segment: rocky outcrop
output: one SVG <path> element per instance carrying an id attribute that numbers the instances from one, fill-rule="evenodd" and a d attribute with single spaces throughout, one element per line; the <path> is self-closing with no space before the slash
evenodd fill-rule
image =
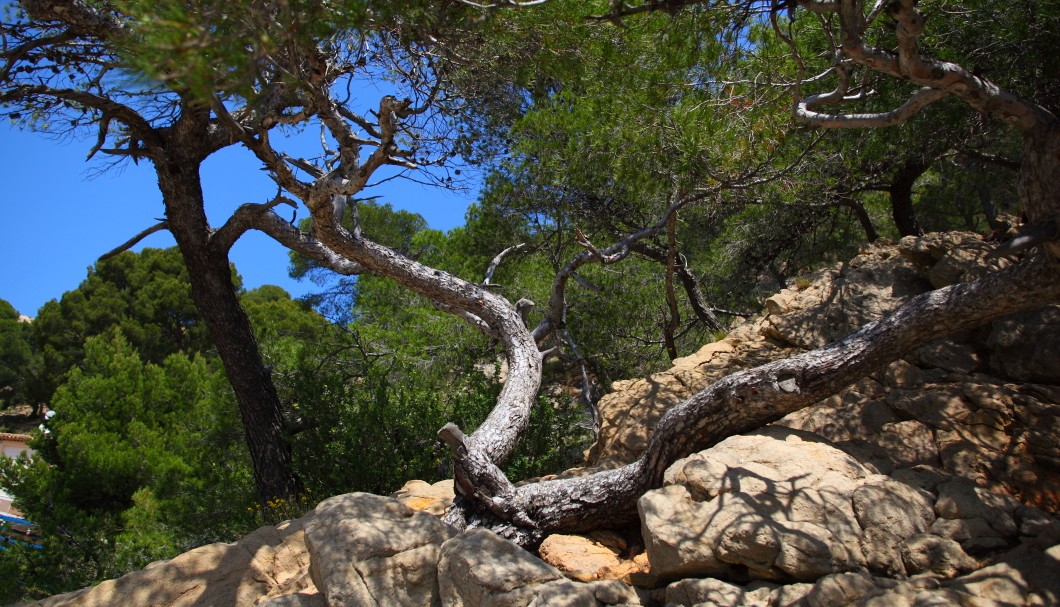
<path id="1" fill-rule="evenodd" d="M 874 471 L 885 474 L 916 465 L 933 466 L 1055 513 L 1060 511 L 1060 342 L 1060 305 L 998 319 L 982 330 L 931 343 L 823 402 L 790 415 L 779 424 L 813 432 L 829 440 Z M 953 233 L 904 238 L 898 245 L 870 244 L 853 260 L 836 268 L 820 271 L 767 299 L 764 314 L 739 325 L 721 341 L 704 346 L 697 353 L 675 361 L 674 368 L 640 380 L 615 382 L 614 391 L 600 400 L 601 437 L 587 455 L 592 465 L 632 461 L 642 452 L 651 429 L 668 408 L 717 379 L 741 369 L 824 345 L 863 323 L 879 317 L 927 289 L 982 275 L 995 263 L 983 260 L 990 246 L 974 234 Z"/>
<path id="2" fill-rule="evenodd" d="M 454 536 L 454 531 L 436 517 L 414 510 L 391 498 L 361 493 L 332 497 L 318 505 L 311 520 L 306 524 L 305 541 L 311 557 L 310 576 L 330 607 L 355 607 L 363 605 L 436 605 L 440 602 L 437 567 L 442 543 Z"/>
<path id="3" fill-rule="evenodd" d="M 676 604 L 763 605 L 1045 604 L 1057 602 L 1056 588 L 1046 581 L 1060 578 L 1058 521 L 1052 516 L 1060 506 L 1060 371 L 1060 339 L 1054 339 L 1060 307 L 1053 306 L 1001 319 L 981 330 L 930 344 L 830 398 L 786 417 L 773 427 L 723 441 L 712 448 L 674 463 L 667 471 L 664 486 L 643 496 L 638 505 L 654 583 L 666 585 L 665 602 Z M 898 246 L 872 245 L 844 266 L 820 272 L 765 301 L 765 313 L 740 325 L 724 339 L 674 363 L 674 368 L 642 380 L 618 382 L 600 404 L 604 423 L 599 441 L 587 455 L 597 465 L 632 461 L 639 455 L 654 424 L 670 406 L 732 371 L 824 345 L 928 289 L 976 277 L 989 270 L 984 257 L 990 246 L 969 233 L 904 239 Z M 1027 575 L 1028 562 L 1048 575 Z"/>
<path id="4" fill-rule="evenodd" d="M 210 544 L 182 554 L 171 560 L 152 564 L 143 570 L 130 573 L 118 579 L 105 581 L 95 587 L 24 604 L 23 607 L 147 607 L 206 607 L 220 605 L 239 607 L 263 606 L 274 607 L 288 606 L 325 607 L 308 575 L 310 560 L 305 541 L 305 526 L 314 518 L 310 515 L 302 519 L 259 529 L 238 542 Z"/>
<path id="5" fill-rule="evenodd" d="M 927 345 L 829 398 L 748 435 L 732 437 L 670 465 L 662 486 L 639 499 L 640 528 L 548 537 L 535 556 L 482 529 L 458 533 L 436 518 L 452 503 L 453 484 L 411 481 L 390 498 L 355 493 L 328 499 L 303 519 L 256 532 L 239 543 L 208 546 L 85 591 L 41 601 L 37 605 L 225 605 L 283 607 L 358 605 L 677 605 L 842 607 L 1060 605 L 1060 450 L 1060 307 L 1053 306 L 997 320 L 988 327 Z M 634 460 L 644 449 L 652 427 L 667 409 L 725 374 L 828 343 L 924 291 L 989 272 L 988 245 L 971 234 L 942 234 L 868 246 L 852 261 L 814 274 L 766 300 L 763 314 L 738 325 L 725 337 L 647 378 L 617 382 L 601 403 L 601 437 L 587 455 L 589 466 L 608 467 Z"/>

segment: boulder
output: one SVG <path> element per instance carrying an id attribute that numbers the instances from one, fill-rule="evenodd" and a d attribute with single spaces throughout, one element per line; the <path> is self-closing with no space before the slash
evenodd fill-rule
<path id="1" fill-rule="evenodd" d="M 952 577 L 958 574 L 973 570 L 977 567 L 977 562 L 966 554 L 958 543 L 950 539 L 934 535 L 920 534 L 907 539 L 902 546 L 902 558 L 906 571 L 912 575 L 929 572 L 946 577 Z"/>
<path id="2" fill-rule="evenodd" d="M 628 579 L 630 574 L 643 571 L 641 564 L 632 560 L 620 558 L 624 542 L 618 536 L 610 537 L 601 533 L 600 541 L 587 536 L 555 534 L 546 538 L 537 550 L 542 560 L 556 567 L 568 577 L 580 581 L 589 581 L 605 579 Z"/>
<path id="3" fill-rule="evenodd" d="M 1060 384 L 1060 304 L 1010 315 L 996 321 L 992 324 L 986 344 L 990 361 L 989 366 L 991 370 L 1005 377 L 1028 382 Z"/>
<path id="4" fill-rule="evenodd" d="M 906 575 L 905 566 L 901 558 L 902 538 L 881 527 L 874 526 L 866 528 L 860 539 L 860 546 L 868 568 L 872 573 L 889 577 L 900 578 Z"/>
<path id="5" fill-rule="evenodd" d="M 805 596 L 802 603 L 809 607 L 844 607 L 855 604 L 862 598 L 879 589 L 878 580 L 867 574 L 858 572 L 849 572 L 828 575 L 819 580 Z"/>
<path id="6" fill-rule="evenodd" d="M 731 437 L 708 450 L 676 462 L 665 472 L 665 487 L 647 493 L 637 502 L 651 571 L 662 578 L 693 577 L 809 581 L 832 572 L 859 569 L 866 563 L 855 539 L 863 533 L 851 505 L 854 492 L 868 480 L 879 480 L 850 456 L 809 434 L 782 428 L 767 428 L 749 435 Z"/>
<path id="7" fill-rule="evenodd" d="M 318 505 L 314 516 L 306 528 L 305 541 L 311 556 L 310 572 L 315 585 L 325 595 L 329 607 L 359 607 L 373 605 L 440 605 L 437 570 L 441 545 L 456 533 L 436 517 L 411 509 L 394 499 L 363 493 L 352 493 L 331 498 Z"/>
<path id="8" fill-rule="evenodd" d="M 707 604 L 718 607 L 739 607 L 747 604 L 746 594 L 743 588 L 717 579 L 705 578 L 707 579 L 687 579 L 668 585 L 665 591 L 665 600 L 668 605 L 692 606 L 699 604 Z"/>
<path id="9" fill-rule="evenodd" d="M 998 607 L 1060 605 L 1060 545 L 1044 551 L 1022 546 L 1002 556 L 994 564 L 962 576 L 947 580 L 928 575 L 915 578 L 869 592 L 857 603 L 858 607 L 907 607 L 937 605 L 964 607 Z"/>
<path id="10" fill-rule="evenodd" d="M 884 529 L 902 539 L 918 534 L 927 532 L 935 519 L 933 508 L 933 498 L 925 491 L 919 490 L 894 480 L 885 478 L 881 480 L 864 484 L 855 490 L 852 497 L 852 504 L 856 519 L 863 529 L 874 527 Z"/>
<path id="11" fill-rule="evenodd" d="M 601 605 L 635 605 L 640 603 L 636 593 L 627 585 L 614 581 L 601 581 L 581 585 L 566 579 L 558 569 L 535 557 L 518 546 L 484 529 L 475 529 L 455 536 L 443 544 L 437 569 L 442 603 L 447 607 L 525 607 L 532 606 L 597 607 Z"/>
<path id="12" fill-rule="evenodd" d="M 452 504 L 455 497 L 454 483 L 453 479 L 446 479 L 432 484 L 419 480 L 410 480 L 391 496 L 410 508 L 440 517 Z"/>
<path id="13" fill-rule="evenodd" d="M 309 607 L 315 600 L 320 605 L 316 589 L 306 573 L 310 560 L 303 541 L 305 523 L 312 520 L 312 515 L 305 518 L 259 529 L 238 542 L 209 544 L 182 554 L 170 560 L 153 563 L 143 570 L 132 572 L 118 579 L 105 581 L 93 587 L 24 604 L 36 607 L 210 607 L 216 605 L 250 607 L 283 594 L 301 594 Z"/>

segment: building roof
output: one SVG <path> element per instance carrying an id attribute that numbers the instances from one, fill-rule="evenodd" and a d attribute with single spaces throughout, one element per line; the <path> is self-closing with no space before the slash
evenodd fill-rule
<path id="1" fill-rule="evenodd" d="M 24 434 L 4 433 L 0 431 L 0 440 L 7 441 L 21 442 L 26 443 L 32 439 L 32 436 Z"/>

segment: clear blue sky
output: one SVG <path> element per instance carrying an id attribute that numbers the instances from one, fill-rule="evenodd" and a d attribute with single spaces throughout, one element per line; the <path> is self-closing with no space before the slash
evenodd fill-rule
<path id="1" fill-rule="evenodd" d="M 58 141 L 36 132 L 21 131 L 6 124 L 0 126 L 0 277 L 0 298 L 8 301 L 21 313 L 33 317 L 43 303 L 77 287 L 97 258 L 153 224 L 164 212 L 151 163 L 125 164 L 98 174 L 106 165 L 106 159 L 84 160 L 93 142 L 84 140 Z M 209 158 L 202 171 L 208 218 L 216 228 L 242 203 L 269 201 L 277 190 L 251 153 L 232 147 Z M 234 246 L 231 256 L 247 288 L 276 283 L 298 297 L 314 288 L 309 281 L 297 282 L 287 277 L 287 251 L 262 233 L 249 232 Z M 472 194 L 461 195 L 396 179 L 372 191 L 394 207 L 422 214 L 432 228 L 447 230 L 462 224 Z M 166 231 L 147 236 L 135 249 L 174 246 L 174 241 Z M 286 207 L 279 207 L 284 217 L 291 211 Z M 307 216 L 303 208 L 298 217 Z"/>

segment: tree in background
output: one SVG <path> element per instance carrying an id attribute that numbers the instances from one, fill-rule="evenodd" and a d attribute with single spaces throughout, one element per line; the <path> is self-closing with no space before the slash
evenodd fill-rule
<path id="1" fill-rule="evenodd" d="M 32 400 L 32 384 L 37 371 L 38 361 L 30 342 L 28 324 L 20 320 L 20 315 L 8 301 L 0 299 L 0 409 Z"/>
<path id="2" fill-rule="evenodd" d="M 66 374 L 83 360 L 85 340 L 116 328 L 145 361 L 158 364 L 171 354 L 181 352 L 189 355 L 208 351 L 211 347 L 209 336 L 192 300 L 188 275 L 177 249 L 148 249 L 136 254 L 126 252 L 97 263 L 77 288 L 43 305 L 31 325 L 35 346 L 43 360 L 42 376 L 47 380 L 38 399 L 48 403 L 54 390 L 64 382 Z"/>
<path id="3" fill-rule="evenodd" d="M 233 529 L 246 529 L 247 507 L 253 504 L 252 482 L 242 442 L 223 439 L 233 426 L 234 407 L 217 385 L 217 369 L 205 357 L 173 353 L 157 364 L 145 362 L 117 327 L 85 340 L 83 361 L 69 371 L 50 404 L 56 413 L 47 423 L 47 431 L 30 443 L 37 453 L 31 459 L 0 461 L 0 480 L 16 498 L 19 508 L 38 526 L 45 550 L 22 549 L 15 554 L 3 554 L 3 565 L 18 569 L 4 592 L 36 596 L 78 588 L 210 541 L 226 539 Z"/>
<path id="4" fill-rule="evenodd" d="M 192 305 L 187 277 L 177 250 L 146 249 L 139 253 L 126 252 L 96 264 L 79 287 L 43 307 L 36 340 L 24 340 L 27 349 L 39 341 L 77 354 L 61 371 L 60 386 L 45 400 L 56 414 L 46 422 L 47 432 L 34 440 L 36 456 L 28 462 L 3 462 L 0 480 L 26 518 L 38 525 L 44 550 L 19 545 L 0 553 L 0 570 L 11 583 L 4 588 L 1 601 L 40 597 L 78 588 L 212 541 L 230 541 L 260 525 L 303 514 L 310 498 L 351 491 L 392 492 L 410 478 L 439 479 L 445 475 L 445 453 L 426 436 L 450 418 L 474 426 L 487 414 L 499 387 L 496 379 L 463 363 L 455 353 L 436 358 L 455 367 L 425 364 L 431 358 L 413 344 L 426 342 L 420 326 L 376 328 L 374 334 L 407 346 L 381 359 L 367 355 L 353 330 L 333 324 L 277 286 L 262 286 L 239 295 L 277 382 L 295 465 L 309 492 L 306 501 L 256 504 L 252 473 L 233 396 L 207 339 L 166 353 L 157 340 L 129 338 L 164 334 L 178 310 L 190 311 L 179 323 L 188 329 L 203 325 Z M 564 419 L 539 406 L 540 431 L 526 441 L 509 471 L 515 478 L 554 470 L 567 455 Z M 5 356 L 14 377 L 33 369 L 35 350 L 26 357 Z M 450 391 L 434 388 L 448 380 Z"/>
<path id="5" fill-rule="evenodd" d="M 435 153 L 429 137 L 422 140 L 414 157 L 393 155 L 391 140 L 383 140 L 369 110 L 335 105 L 323 109 L 311 101 L 312 90 L 343 88 L 357 76 L 372 79 L 383 64 L 406 78 L 394 84 L 423 105 L 399 104 L 404 120 L 432 121 L 443 97 L 431 83 L 430 57 L 401 42 L 405 35 L 427 37 L 430 27 L 414 31 L 404 17 L 433 17 L 416 3 L 342 3 L 334 6 L 311 2 L 277 4 L 249 2 L 242 6 L 212 2 L 83 2 L 72 0 L 24 1 L 5 13 L 2 28 L 6 40 L 0 68 L 0 100 L 8 117 L 32 128 L 54 133 L 92 133 L 97 137 L 88 155 L 151 162 L 156 171 L 167 218 L 113 251 L 127 250 L 146 235 L 165 228 L 173 234 L 188 272 L 193 300 L 209 332 L 236 395 L 261 501 L 296 498 L 303 489 L 293 470 L 279 398 L 234 285 L 227 253 L 237 239 L 255 223 L 295 250 L 325 259 L 330 267 L 343 273 L 357 273 L 361 268 L 322 249 L 319 243 L 271 213 L 272 208 L 289 200 L 280 195 L 268 202 L 244 205 L 218 227 L 207 222 L 199 168 L 205 159 L 227 146 L 254 141 L 270 146 L 272 132 L 303 127 L 311 120 L 348 120 L 366 128 L 365 138 L 338 141 L 347 156 L 362 145 L 378 149 L 372 163 L 407 167 Z M 383 97 L 378 115 L 386 120 L 397 105 L 393 97 Z M 228 59 L 239 55 L 239 66 Z"/>

